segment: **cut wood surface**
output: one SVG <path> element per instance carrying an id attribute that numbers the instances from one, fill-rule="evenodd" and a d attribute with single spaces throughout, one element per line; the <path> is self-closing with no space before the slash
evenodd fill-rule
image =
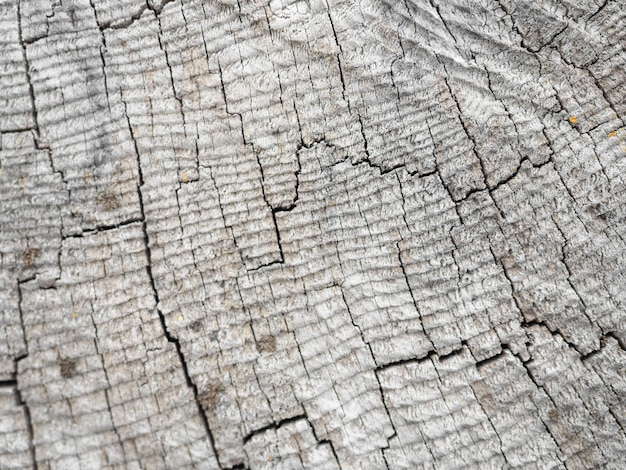
<path id="1" fill-rule="evenodd" d="M 626 0 L 0 0 L 0 469 L 458 469 L 462 468 L 625 469 L 626 449 Z"/>

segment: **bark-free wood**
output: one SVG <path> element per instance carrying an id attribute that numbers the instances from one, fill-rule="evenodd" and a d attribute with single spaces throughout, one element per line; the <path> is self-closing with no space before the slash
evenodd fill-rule
<path id="1" fill-rule="evenodd" d="M 398 469 L 403 468 L 621 468 L 626 460 L 626 126 L 626 4 L 621 0 L 595 1 L 421 0 L 268 0 L 0 0 L 0 468 Z"/>

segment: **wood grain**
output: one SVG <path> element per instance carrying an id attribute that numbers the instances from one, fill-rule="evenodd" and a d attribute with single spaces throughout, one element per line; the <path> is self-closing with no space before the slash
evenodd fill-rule
<path id="1" fill-rule="evenodd" d="M 0 0 L 0 468 L 77 469 L 205 469 L 622 468 L 626 455 L 626 70 L 626 5 L 622 0 L 594 1 L 422 0 L 266 0 Z"/>

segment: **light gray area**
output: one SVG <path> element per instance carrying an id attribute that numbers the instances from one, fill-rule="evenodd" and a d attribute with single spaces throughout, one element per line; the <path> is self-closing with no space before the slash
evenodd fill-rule
<path id="1" fill-rule="evenodd" d="M 623 468 L 626 455 L 626 8 L 625 0 L 405 0 L 0 0 L 0 468 L 54 469 L 296 469 Z"/>

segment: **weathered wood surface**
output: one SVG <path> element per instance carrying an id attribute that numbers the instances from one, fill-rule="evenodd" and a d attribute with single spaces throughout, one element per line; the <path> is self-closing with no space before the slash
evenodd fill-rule
<path id="1" fill-rule="evenodd" d="M 0 468 L 220 468 L 341 469 L 460 468 L 624 468 L 626 457 L 626 127 L 626 2 L 622 0 L 405 0 L 72 0 L 0 0 Z"/>

